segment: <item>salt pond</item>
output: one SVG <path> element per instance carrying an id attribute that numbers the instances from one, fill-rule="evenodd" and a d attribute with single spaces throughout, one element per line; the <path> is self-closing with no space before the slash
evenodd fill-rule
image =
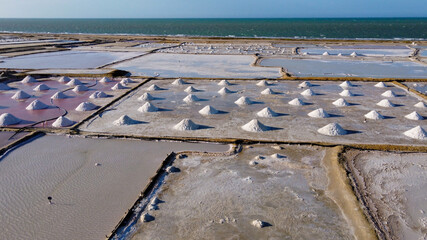
<path id="1" fill-rule="evenodd" d="M 397 57 L 395 56 L 405 57 L 409 56 L 412 52 L 413 50 L 407 48 L 401 49 L 384 49 L 386 48 L 381 49 L 377 49 L 349 48 L 341 48 L 343 49 L 337 48 L 304 48 L 300 50 L 300 53 L 306 53 L 312 55 L 321 55 L 325 52 L 327 52 L 331 55 L 337 55 L 340 53 L 345 56 L 345 55 L 349 55 L 354 52 L 355 52 L 360 56 L 390 56 Z"/>

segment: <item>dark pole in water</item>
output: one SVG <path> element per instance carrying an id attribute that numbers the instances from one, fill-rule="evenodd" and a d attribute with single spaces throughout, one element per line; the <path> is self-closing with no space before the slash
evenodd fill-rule
<path id="1" fill-rule="evenodd" d="M 50 196 L 47 197 L 49 204 L 52 204 L 52 197 Z"/>

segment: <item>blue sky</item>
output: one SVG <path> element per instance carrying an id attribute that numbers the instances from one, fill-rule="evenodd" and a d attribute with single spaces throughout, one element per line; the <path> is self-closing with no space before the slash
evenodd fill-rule
<path id="1" fill-rule="evenodd" d="M 261 18 L 326 17 L 427 17 L 427 0 L 184 0 L 180 1 L 176 0 L 0 0 L 0 18 Z"/>

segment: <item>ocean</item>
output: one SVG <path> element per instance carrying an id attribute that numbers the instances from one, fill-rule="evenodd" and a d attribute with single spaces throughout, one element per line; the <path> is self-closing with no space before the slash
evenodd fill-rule
<path id="1" fill-rule="evenodd" d="M 0 32 L 50 33 L 113 34 L 139 35 L 184 36 L 232 37 L 298 38 L 303 39 L 415 39 L 420 40 L 427 39 L 427 18 L 341 18 L 319 19 L 309 18 L 311 19 L 0 19 Z"/>

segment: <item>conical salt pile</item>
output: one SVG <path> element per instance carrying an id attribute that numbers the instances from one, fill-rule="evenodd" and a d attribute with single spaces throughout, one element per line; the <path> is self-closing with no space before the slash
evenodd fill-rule
<path id="1" fill-rule="evenodd" d="M 154 98 L 151 94 L 147 93 L 145 93 L 139 97 L 138 100 L 141 101 L 150 101 L 154 99 Z"/>
<path id="2" fill-rule="evenodd" d="M 330 55 L 329 52 L 326 51 L 321 55 L 325 56 L 329 56 Z"/>
<path id="3" fill-rule="evenodd" d="M 37 80 L 31 76 L 27 76 L 20 82 L 23 83 L 32 83 L 37 82 Z"/>
<path id="4" fill-rule="evenodd" d="M 55 94 L 51 96 L 51 99 L 65 99 L 69 97 L 62 92 L 56 92 Z"/>
<path id="5" fill-rule="evenodd" d="M 3 83 L 0 83 L 0 90 L 8 90 L 13 89 L 11 88 L 7 85 Z"/>
<path id="6" fill-rule="evenodd" d="M 288 102 L 288 104 L 295 106 L 302 106 L 306 104 L 302 101 L 302 100 L 298 98 L 294 98 L 294 99 Z"/>
<path id="7" fill-rule="evenodd" d="M 140 122 L 133 119 L 126 115 L 122 115 L 120 118 L 114 121 L 113 120 L 113 125 L 119 126 L 126 125 L 130 125 L 135 124 Z"/>
<path id="8" fill-rule="evenodd" d="M 120 83 L 115 84 L 111 89 L 114 90 L 126 89 L 128 88 Z"/>
<path id="9" fill-rule="evenodd" d="M 58 82 L 63 83 L 68 83 L 71 79 L 70 78 L 66 76 L 63 76 L 59 78 L 58 81 Z"/>
<path id="10" fill-rule="evenodd" d="M 200 114 L 203 115 L 209 115 L 218 114 L 218 110 L 213 107 L 209 105 L 206 106 L 199 111 Z"/>
<path id="11" fill-rule="evenodd" d="M 74 125 L 76 122 L 73 121 L 64 116 L 61 116 L 55 120 L 52 124 L 53 127 L 68 127 Z"/>
<path id="12" fill-rule="evenodd" d="M 228 89 L 229 88 L 224 87 L 222 88 L 217 92 L 222 95 L 233 93 L 233 92 Z"/>
<path id="13" fill-rule="evenodd" d="M 65 85 L 72 86 L 83 85 L 83 84 L 80 80 L 76 79 L 72 78 L 74 79 L 72 79 Z"/>
<path id="14" fill-rule="evenodd" d="M 96 91 L 90 95 L 89 98 L 93 99 L 102 98 L 107 98 L 108 96 L 105 92 L 101 91 Z"/>
<path id="15" fill-rule="evenodd" d="M 326 111 L 325 112 L 323 108 L 319 108 L 315 110 L 309 113 L 308 112 L 308 116 L 315 118 L 328 118 L 329 116 L 329 115 Z"/>
<path id="16" fill-rule="evenodd" d="M 404 131 L 404 136 L 405 135 L 411 138 L 416 139 L 423 140 L 427 140 L 427 133 L 421 126 L 417 126 L 405 132 Z"/>
<path id="17" fill-rule="evenodd" d="M 384 99 L 382 100 L 376 104 L 379 106 L 384 107 L 395 107 L 395 105 L 387 99 Z"/>
<path id="18" fill-rule="evenodd" d="M 301 83 L 297 86 L 300 88 L 312 87 L 313 86 L 309 81 L 305 81 Z"/>
<path id="19" fill-rule="evenodd" d="M 343 56 L 342 53 L 337 53 L 339 54 L 336 56 L 341 57 Z"/>
<path id="20" fill-rule="evenodd" d="M 251 105 L 253 102 L 248 98 L 244 96 L 241 97 L 233 103 L 235 103 L 235 104 L 243 106 L 244 105 Z"/>
<path id="21" fill-rule="evenodd" d="M 338 123 L 331 123 L 327 125 L 319 129 L 318 128 L 318 132 L 324 135 L 333 136 L 343 135 L 347 134 L 347 131 L 341 127 Z"/>
<path id="22" fill-rule="evenodd" d="M 256 119 L 254 119 L 249 122 L 241 127 L 243 130 L 251 132 L 260 132 L 269 131 L 270 129 L 270 127 L 266 126 L 260 122 Z"/>
<path id="23" fill-rule="evenodd" d="M 353 52 L 349 55 L 352 57 L 357 57 L 359 55 L 355 52 Z"/>
<path id="24" fill-rule="evenodd" d="M 20 123 L 22 120 L 18 118 L 11 114 L 7 113 L 4 113 L 0 115 L 0 126 L 5 126 L 14 125 Z"/>
<path id="25" fill-rule="evenodd" d="M 365 118 L 376 120 L 384 119 L 384 116 L 377 112 L 378 111 L 373 110 L 363 116 L 367 117 Z"/>
<path id="26" fill-rule="evenodd" d="M 265 118 L 275 117 L 279 115 L 279 114 L 272 110 L 271 108 L 267 107 L 261 110 L 262 111 L 257 112 L 257 115 L 260 117 L 267 117 Z"/>
<path id="27" fill-rule="evenodd" d="M 226 80 L 222 80 L 217 84 L 220 86 L 228 86 L 231 84 Z"/>
<path id="28" fill-rule="evenodd" d="M 354 94 L 349 90 L 344 90 L 338 95 L 348 97 L 354 96 Z"/>
<path id="29" fill-rule="evenodd" d="M 270 95 L 277 94 L 279 93 L 269 88 L 264 89 L 266 90 L 261 91 L 261 94 L 266 95 Z"/>
<path id="30" fill-rule="evenodd" d="M 416 106 L 414 107 L 421 108 L 427 108 L 427 105 L 423 102 L 419 102 L 413 106 Z"/>
<path id="31" fill-rule="evenodd" d="M 82 102 L 82 103 L 78 105 L 78 107 L 74 110 L 79 111 L 91 111 L 97 108 L 97 107 L 99 107 L 94 104 L 90 102 Z"/>
<path id="32" fill-rule="evenodd" d="M 89 90 L 86 86 L 82 85 L 78 85 L 74 87 L 72 91 L 77 92 L 87 91 Z"/>
<path id="33" fill-rule="evenodd" d="M 415 111 L 407 115 L 405 115 L 405 118 L 412 120 L 424 120 L 423 116 L 422 116 Z"/>
<path id="34" fill-rule="evenodd" d="M 152 85 L 145 90 L 150 91 L 158 91 L 162 89 L 155 84 L 154 84 Z"/>
<path id="35" fill-rule="evenodd" d="M 39 85 L 32 90 L 37 91 L 45 91 L 50 89 L 50 87 L 49 87 L 45 84 L 41 84 Z"/>
<path id="36" fill-rule="evenodd" d="M 355 86 L 351 83 L 352 82 L 347 81 L 345 81 L 339 85 L 341 88 L 347 88 Z"/>
<path id="37" fill-rule="evenodd" d="M 374 86 L 378 88 L 385 88 L 388 86 L 384 84 L 386 83 L 382 82 L 380 82 L 374 85 Z"/>
<path id="38" fill-rule="evenodd" d="M 184 119 L 181 121 L 173 127 L 176 130 L 184 131 L 189 130 L 197 130 L 199 127 L 200 126 L 192 121 L 193 120 L 188 119 Z"/>
<path id="39" fill-rule="evenodd" d="M 107 77 L 103 77 L 100 81 L 102 83 L 108 83 L 113 81 Z"/>
<path id="40" fill-rule="evenodd" d="M 189 84 L 180 78 L 179 78 L 177 79 L 171 83 L 173 84 L 171 85 L 182 85 Z"/>
<path id="41" fill-rule="evenodd" d="M 26 110 L 36 110 L 45 109 L 49 107 L 49 106 L 42 102 L 36 99 L 37 100 L 35 100 L 29 104 L 26 108 Z"/>
<path id="42" fill-rule="evenodd" d="M 301 95 L 306 96 L 312 96 L 317 95 L 310 89 L 306 89 L 305 91 L 301 92 Z"/>
<path id="43" fill-rule="evenodd" d="M 136 82 L 129 78 L 125 78 L 121 80 L 120 83 L 124 85 L 131 84 L 129 83 L 134 83 Z"/>
<path id="44" fill-rule="evenodd" d="M 260 86 L 269 86 L 270 85 L 267 81 L 263 80 L 261 80 L 255 85 Z"/>
<path id="45" fill-rule="evenodd" d="M 184 91 L 188 93 L 197 92 L 201 91 L 200 90 L 193 88 L 195 87 L 190 86 L 188 87 L 184 90 Z"/>
<path id="46" fill-rule="evenodd" d="M 276 154 L 272 154 L 271 157 L 277 159 L 286 158 L 286 156 L 278 153 L 274 153 Z"/>
<path id="47" fill-rule="evenodd" d="M 340 98 L 339 99 L 333 102 L 332 104 L 338 107 L 342 107 L 351 105 L 345 100 L 346 99 Z"/>
<path id="48" fill-rule="evenodd" d="M 192 94 L 190 94 L 186 96 L 183 100 L 184 102 L 188 103 L 200 101 L 200 99 L 196 96 Z"/>
<path id="49" fill-rule="evenodd" d="M 138 109 L 139 112 L 147 113 L 148 112 L 158 112 L 159 110 L 158 108 L 149 102 L 146 102 L 144 105 L 139 108 Z"/>
<path id="50" fill-rule="evenodd" d="M 11 98 L 17 100 L 30 98 L 32 96 L 27 93 L 21 90 L 17 91 Z"/>
<path id="51" fill-rule="evenodd" d="M 381 94 L 381 96 L 386 97 L 396 97 L 396 95 L 392 90 L 389 90 L 385 91 L 385 92 Z"/>

